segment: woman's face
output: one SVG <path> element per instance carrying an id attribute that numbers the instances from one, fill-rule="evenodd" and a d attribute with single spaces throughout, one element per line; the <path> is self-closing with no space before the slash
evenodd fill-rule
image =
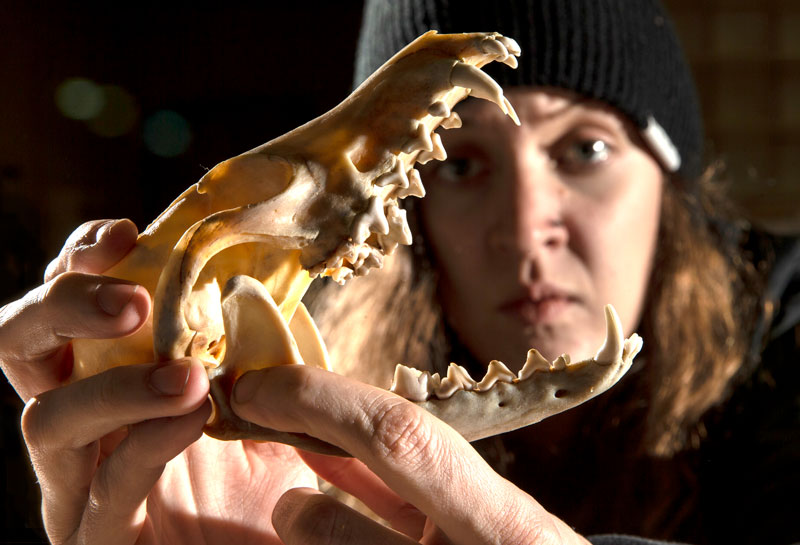
<path id="1" fill-rule="evenodd" d="M 627 335 L 639 321 L 657 239 L 663 178 L 658 162 L 635 140 L 635 133 L 626 120 L 611 109 L 562 92 L 518 88 L 506 94 L 519 115 L 522 127 L 517 127 L 491 103 L 470 99 L 458 109 L 463 121 L 462 129 L 441 132 L 448 160 L 428 163 L 422 173 L 428 195 L 421 203 L 421 215 L 428 241 L 440 268 L 440 295 L 446 316 L 462 342 L 484 364 L 497 358 L 516 371 L 523 365 L 529 348 L 537 348 L 550 360 L 566 352 L 575 360 L 593 356 L 605 337 L 604 305 L 611 302 L 617 309 Z"/>

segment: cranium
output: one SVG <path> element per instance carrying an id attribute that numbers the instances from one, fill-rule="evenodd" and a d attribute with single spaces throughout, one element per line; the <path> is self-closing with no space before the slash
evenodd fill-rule
<path id="1" fill-rule="evenodd" d="M 321 452 L 343 454 L 339 449 L 308 436 L 260 428 L 236 417 L 228 405 L 234 383 L 245 371 L 277 365 L 304 364 L 330 369 L 324 344 L 301 299 L 315 276 L 330 276 L 340 284 L 377 266 L 400 244 L 411 244 L 411 234 L 399 199 L 425 194 L 415 163 L 447 158 L 435 128 L 458 128 L 461 122 L 453 107 L 469 95 L 494 102 L 519 125 L 515 112 L 499 85 L 479 68 L 495 60 L 515 68 L 520 50 L 515 41 L 495 33 L 440 35 L 432 31 L 418 38 L 388 61 L 337 107 L 320 117 L 253 150 L 220 163 L 184 192 L 142 233 L 130 254 L 106 274 L 137 282 L 154 294 L 154 311 L 147 325 L 126 340 L 76 340 L 73 378 L 79 379 L 113 366 L 194 356 L 207 362 L 215 411 L 205 432 L 220 439 L 248 438 L 282 442 Z M 624 342 L 616 313 L 608 307 L 609 337 L 595 358 L 573 364 L 566 355 L 549 364 L 533 349 L 518 377 L 499 362 L 492 362 L 483 381 L 473 381 L 462 367 L 451 365 L 445 379 L 398 365 L 392 390 L 432 411 L 471 440 L 530 424 L 580 403 L 612 386 L 627 369 L 642 343 L 636 335 Z"/>

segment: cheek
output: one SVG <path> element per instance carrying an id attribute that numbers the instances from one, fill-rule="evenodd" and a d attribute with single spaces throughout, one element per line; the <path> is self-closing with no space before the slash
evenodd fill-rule
<path id="1" fill-rule="evenodd" d="M 631 333 L 638 324 L 648 285 L 657 242 L 661 204 L 662 178 L 660 171 L 651 170 L 645 172 L 621 193 L 599 206 L 594 207 L 593 213 L 584 214 L 580 219 L 580 227 L 576 228 L 581 234 L 578 239 L 591 275 L 598 304 L 612 303 L 618 311 L 627 334 Z"/>

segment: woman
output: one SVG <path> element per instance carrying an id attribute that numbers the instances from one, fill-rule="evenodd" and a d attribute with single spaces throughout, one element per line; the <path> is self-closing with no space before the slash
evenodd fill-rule
<path id="1" fill-rule="evenodd" d="M 27 404 L 21 425 L 44 494 L 43 513 L 49 537 L 55 543 L 209 542 L 362 543 L 587 543 L 579 534 L 612 530 L 717 543 L 750 528 L 758 543 L 795 538 L 788 514 L 769 486 L 795 483 L 790 463 L 779 465 L 782 479 L 738 491 L 751 452 L 733 449 L 719 435 L 731 429 L 723 411 L 720 428 L 708 428 L 710 449 L 684 453 L 734 386 L 751 376 L 750 338 L 764 339 L 768 321 L 755 322 L 761 283 L 772 297 L 781 282 L 764 282 L 704 208 L 710 193 L 697 180 L 701 140 L 693 95 L 671 31 L 656 2 L 546 2 L 484 6 L 477 22 L 457 19 L 471 10 L 434 2 L 368 4 L 359 66 L 369 66 L 375 42 L 390 53 L 425 25 L 452 32 L 487 27 L 518 38 L 531 59 L 508 94 L 524 124 L 516 130 L 480 104 L 463 104 L 464 128 L 444 135 L 450 159 L 423 172 L 429 194 L 416 213 L 422 242 L 412 263 L 400 256 L 389 275 L 407 294 L 355 283 L 319 312 L 330 333 L 337 314 L 368 316 L 376 334 L 386 327 L 374 305 L 387 304 L 397 312 L 415 312 L 407 360 L 435 368 L 451 358 L 479 370 L 492 357 L 516 367 L 531 345 L 552 357 L 566 351 L 578 358 L 599 346 L 603 303 L 615 303 L 629 332 L 639 328 L 647 347 L 639 369 L 606 396 L 544 424 L 480 445 L 487 459 L 521 485 L 510 484 L 449 428 L 386 391 L 313 369 L 281 368 L 245 375 L 236 386 L 234 408 L 244 418 L 273 428 L 310 433 L 351 451 L 359 461 L 316 457 L 279 445 L 197 439 L 207 415 L 207 380 L 198 362 L 181 361 L 156 369 L 152 363 L 118 369 L 63 387 L 61 380 L 69 366 L 69 338 L 122 336 L 140 327 L 149 312 L 149 296 L 141 290 L 99 275 L 128 251 L 137 233 L 130 222 L 92 222 L 76 232 L 48 271 L 45 285 L 3 309 L 0 348 L 4 371 Z M 311 469 L 365 502 L 396 530 L 382 526 L 315 492 Z M 331 338 L 334 351 L 350 354 L 336 342 L 352 337 L 348 322 Z M 730 510 L 723 525 L 707 507 L 716 503 Z M 394 362 L 400 354 L 372 353 L 366 362 Z M 657 79 L 647 73 L 655 58 L 670 77 Z M 791 463 L 797 431 L 787 452 L 768 452 Z M 760 382 L 739 390 L 759 400 Z M 596 538 L 592 543 L 635 542 L 634 538 Z M 555 38 L 584 40 L 572 51 Z M 370 309 L 358 297 L 359 288 L 371 291 Z M 752 430 L 795 430 L 797 426 L 762 426 Z M 652 47 L 652 57 L 624 56 Z M 391 20 L 408 26 L 393 34 Z M 746 497 L 756 492 L 765 494 L 756 503 Z"/>
<path id="2" fill-rule="evenodd" d="M 637 329 L 646 341 L 636 369 L 609 394 L 534 427 L 477 446 L 493 465 L 577 528 L 590 532 L 612 530 L 697 541 L 770 541 L 752 518 L 772 521 L 776 539 L 790 528 L 790 515 L 779 506 L 788 489 L 760 481 L 769 465 L 782 459 L 784 476 L 797 485 L 797 471 L 791 469 L 800 445 L 791 383 L 767 385 L 764 375 L 796 376 L 797 344 L 787 337 L 783 346 L 773 343 L 755 378 L 764 344 L 796 326 L 796 307 L 776 304 L 799 264 L 795 247 L 767 280 L 770 253 L 764 241 L 735 227 L 712 168 L 702 173 L 702 130 L 692 79 L 659 2 L 541 2 L 446 6 L 432 2 L 368 2 L 360 43 L 357 78 L 363 78 L 425 24 L 450 32 L 492 27 L 519 40 L 523 50 L 519 71 L 497 70 L 492 75 L 501 82 L 524 123 L 517 129 L 482 102 L 464 102 L 458 110 L 464 127 L 441 134 L 449 159 L 421 170 L 428 194 L 414 211 L 418 226 L 413 264 L 395 269 L 393 282 L 381 277 L 320 298 L 319 321 L 337 361 L 359 361 L 354 367 L 366 370 L 368 362 L 409 361 L 441 372 L 449 360 L 465 364 L 479 378 L 491 358 L 519 368 L 528 347 L 537 347 L 552 359 L 564 352 L 587 358 L 602 339 L 602 305 L 611 301 L 620 311 L 627 334 Z M 373 318 L 360 324 L 366 293 L 386 293 L 393 312 L 374 314 L 391 317 L 395 330 Z M 769 416 L 749 412 L 769 398 L 794 415 L 767 433 Z M 355 330 L 384 352 L 365 351 L 343 333 Z M 382 331 L 416 342 L 406 345 L 379 340 Z M 740 467 L 760 467 L 758 476 L 742 481 Z M 779 449 L 766 439 L 770 434 L 789 440 Z M 385 384 L 385 370 L 364 378 Z M 562 491 L 580 488 L 582 502 Z M 787 320 L 770 315 L 779 307 Z"/>

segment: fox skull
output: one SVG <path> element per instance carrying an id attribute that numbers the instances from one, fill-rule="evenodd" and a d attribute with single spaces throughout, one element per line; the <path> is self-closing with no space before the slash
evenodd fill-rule
<path id="1" fill-rule="evenodd" d="M 520 48 L 513 40 L 496 33 L 440 34 L 432 31 L 422 35 L 390 59 L 337 107 L 300 127 L 250 151 L 220 163 L 184 192 L 140 235 L 132 252 L 106 274 L 141 284 L 154 294 L 154 310 L 146 325 L 134 335 L 122 340 L 79 340 L 74 342 L 75 364 L 72 378 L 76 380 L 114 366 L 195 356 L 207 363 L 215 412 L 205 432 L 220 439 L 246 438 L 277 441 L 328 454 L 345 454 L 335 447 L 306 435 L 276 432 L 241 420 L 230 409 L 229 400 L 235 382 L 245 371 L 278 365 L 303 364 L 330 369 L 324 344 L 301 299 L 315 277 L 328 276 L 340 283 L 380 266 L 398 245 L 410 245 L 412 236 L 400 201 L 410 196 L 424 197 L 425 191 L 415 164 L 447 158 L 436 128 L 458 128 L 461 123 L 453 106 L 470 95 L 493 102 L 518 125 L 517 115 L 498 84 L 479 68 L 495 60 L 516 68 Z M 629 367 L 642 342 L 636 335 L 624 341 L 615 311 L 607 309 L 609 335 L 605 347 L 593 359 L 572 364 L 566 355 L 549 364 L 534 349 L 519 376 L 514 376 L 501 362 L 493 362 L 482 381 L 474 381 L 463 368 L 452 365 L 445 378 L 398 366 L 392 390 L 431 411 L 472 440 L 527 425 L 578 404 L 612 386 Z"/>

